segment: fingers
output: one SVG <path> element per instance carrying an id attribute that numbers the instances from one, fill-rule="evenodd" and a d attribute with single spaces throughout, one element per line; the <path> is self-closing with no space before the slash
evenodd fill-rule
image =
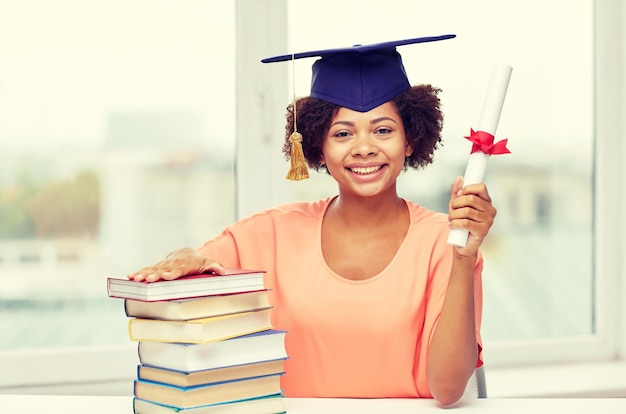
<path id="1" fill-rule="evenodd" d="M 201 273 L 205 273 L 212 272 L 219 275 L 222 275 L 226 273 L 226 268 L 225 270 L 224 266 L 217 262 L 208 260 L 205 264 L 200 270 Z"/>
<path id="2" fill-rule="evenodd" d="M 456 196 L 461 195 L 461 191 L 464 182 L 463 177 L 459 176 L 457 176 L 451 187 L 451 196 Z"/>
<path id="3" fill-rule="evenodd" d="M 129 274 L 128 278 L 139 282 L 143 281 L 152 282 L 159 280 L 172 280 L 184 275 L 184 271 L 178 268 L 166 260 L 158 263 L 156 265 L 143 268 L 136 272 Z"/>
<path id="4" fill-rule="evenodd" d="M 466 207 L 477 209 L 481 211 L 486 211 L 493 208 L 491 198 L 484 184 L 473 184 L 459 189 L 457 185 L 459 182 L 457 178 L 451 188 L 451 194 L 449 206 L 450 212 L 454 211 L 461 208 Z"/>
<path id="5" fill-rule="evenodd" d="M 454 228 L 462 228 L 466 229 L 471 233 L 471 237 L 480 241 L 487 235 L 494 221 L 497 212 L 492 203 L 491 198 L 484 184 L 473 184 L 459 189 L 459 179 L 457 178 L 451 188 L 451 193 L 449 205 L 449 218 L 450 226 Z"/>
<path id="6" fill-rule="evenodd" d="M 450 193 L 449 210 L 452 210 L 452 206 L 453 200 L 454 200 L 461 195 L 462 195 L 463 177 L 457 176 L 454 182 L 451 187 Z"/>
<path id="7" fill-rule="evenodd" d="M 153 272 L 150 273 L 145 276 L 145 280 L 148 282 L 153 282 L 159 280 L 173 280 L 186 275 L 191 274 L 182 267 L 176 266 L 176 264 L 173 264 L 161 262 L 163 264 L 159 267 L 155 268 Z"/>
<path id="8" fill-rule="evenodd" d="M 129 280 L 152 282 L 160 280 L 172 280 L 184 276 L 193 274 L 213 272 L 217 274 L 224 274 L 226 269 L 219 263 L 203 256 L 193 249 L 189 248 L 184 248 L 169 254 L 166 259 L 152 266 L 148 266 L 128 275 Z"/>

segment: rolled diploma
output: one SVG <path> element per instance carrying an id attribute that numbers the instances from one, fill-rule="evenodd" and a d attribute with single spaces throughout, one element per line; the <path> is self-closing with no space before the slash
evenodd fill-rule
<path id="1" fill-rule="evenodd" d="M 496 63 L 493 67 L 489 85 L 483 106 L 477 131 L 483 131 L 495 136 L 506 93 L 512 70 L 512 67 L 505 65 Z M 470 154 L 464 177 L 464 186 L 483 182 L 489 155 L 479 151 Z M 448 238 L 448 243 L 454 246 L 465 247 L 469 234 L 468 230 L 464 229 L 455 228 L 450 230 Z"/>

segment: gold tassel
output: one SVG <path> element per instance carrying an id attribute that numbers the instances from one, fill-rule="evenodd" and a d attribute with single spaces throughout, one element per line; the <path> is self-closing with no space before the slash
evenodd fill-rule
<path id="1" fill-rule="evenodd" d="M 288 137 L 291 144 L 290 159 L 290 168 L 286 176 L 288 180 L 296 181 L 309 178 L 308 168 L 304 156 L 302 146 L 303 137 L 299 132 L 295 131 Z M 295 108 L 294 110 L 294 118 L 295 116 Z"/>
<path id="2" fill-rule="evenodd" d="M 296 94 L 295 93 L 295 59 L 292 54 L 292 67 L 293 97 L 293 114 L 294 132 L 290 135 L 289 140 L 291 145 L 290 154 L 290 168 L 286 176 L 287 180 L 296 181 L 310 178 L 309 177 L 308 170 L 302 147 L 303 137 L 297 130 Z"/>

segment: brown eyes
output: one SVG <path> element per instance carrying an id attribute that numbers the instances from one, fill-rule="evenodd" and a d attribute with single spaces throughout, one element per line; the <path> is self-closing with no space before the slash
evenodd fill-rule
<path id="1" fill-rule="evenodd" d="M 376 129 L 374 132 L 375 135 L 387 135 L 392 133 L 393 131 L 392 129 L 384 127 L 383 127 Z M 347 138 L 353 135 L 353 133 L 349 131 L 340 131 L 333 134 L 332 133 L 332 137 L 339 138 Z"/>

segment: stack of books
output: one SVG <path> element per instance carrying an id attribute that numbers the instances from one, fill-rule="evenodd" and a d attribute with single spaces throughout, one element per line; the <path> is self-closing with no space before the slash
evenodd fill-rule
<path id="1" fill-rule="evenodd" d="M 284 362 L 287 357 L 285 346 L 286 332 L 271 329 L 269 293 L 263 284 L 264 271 L 229 269 L 225 275 L 206 274 L 187 276 L 174 280 L 148 283 L 116 278 L 107 278 L 107 290 L 110 297 L 124 299 L 124 310 L 129 319 L 129 333 L 131 340 L 138 341 L 139 363 L 134 388 L 133 408 L 136 414 L 258 414 L 285 413 L 280 378 L 284 373 Z"/>

